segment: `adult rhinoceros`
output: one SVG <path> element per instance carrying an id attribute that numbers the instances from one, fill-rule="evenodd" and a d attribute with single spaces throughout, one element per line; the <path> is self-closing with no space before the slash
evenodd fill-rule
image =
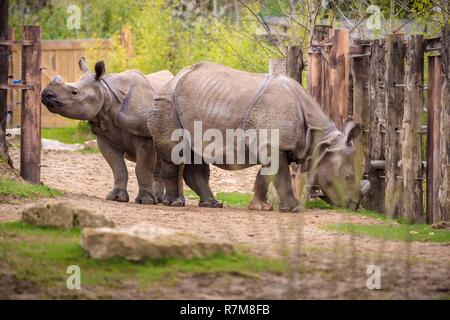
<path id="1" fill-rule="evenodd" d="M 136 162 L 136 174 L 139 186 L 139 194 L 134 201 L 144 204 L 155 204 L 162 200 L 164 189 L 163 181 L 159 176 L 158 168 L 154 173 L 157 157 L 152 139 L 148 132 L 146 124 L 149 103 L 156 91 L 174 77 L 169 71 L 162 71 L 148 75 L 144 75 L 138 71 L 132 70 L 114 74 L 105 75 L 105 64 L 101 61 L 95 64 L 95 73 L 89 72 L 85 58 L 81 58 L 79 64 L 83 74 L 79 80 L 73 83 L 66 83 L 57 75 L 42 92 L 42 102 L 50 111 L 72 119 L 88 120 L 93 132 L 96 136 L 99 149 L 113 171 L 114 181 L 113 189 L 106 198 L 113 201 L 128 202 L 129 196 L 127 191 L 128 173 L 124 158 Z"/>
<path id="2" fill-rule="evenodd" d="M 184 204 L 183 198 L 179 191 L 177 162 L 173 160 L 173 150 L 179 146 L 178 140 L 171 135 L 178 129 L 183 128 L 192 136 L 196 125 L 201 124 L 203 130 L 214 129 L 219 130 L 225 137 L 227 130 L 233 129 L 252 130 L 266 129 L 279 132 L 277 156 L 279 167 L 277 173 L 263 176 L 261 168 L 257 176 L 254 189 L 254 196 L 249 209 L 272 210 L 266 198 L 269 183 L 273 182 L 280 196 L 280 210 L 285 211 L 297 211 L 299 204 L 293 194 L 288 164 L 292 162 L 300 163 L 303 170 L 309 171 L 309 184 L 318 184 L 333 204 L 356 209 L 362 197 L 362 189 L 368 190 L 368 182 L 360 183 L 355 174 L 353 141 L 361 132 L 361 127 L 352 121 L 347 121 L 343 132 L 339 131 L 335 125 L 303 87 L 289 77 L 278 75 L 257 74 L 239 71 L 214 63 L 202 62 L 182 70 L 155 95 L 153 105 L 150 109 L 148 120 L 148 128 L 153 138 L 162 162 L 161 172 L 166 186 L 165 204 L 179 206 Z M 209 188 L 209 162 L 226 170 L 239 170 L 249 166 L 250 140 L 246 138 L 245 158 L 247 162 L 239 164 L 222 161 L 230 151 L 229 144 L 216 152 L 223 155 L 215 160 L 194 164 L 184 163 L 184 181 L 200 196 L 200 206 L 221 207 Z M 203 140 L 195 153 L 203 156 L 206 149 L 210 147 L 212 139 Z M 268 147 L 273 147 L 274 143 L 264 140 Z M 272 164 L 266 162 L 263 168 Z M 236 151 L 235 145 L 231 150 Z M 262 139 L 258 132 L 258 139 Z"/>

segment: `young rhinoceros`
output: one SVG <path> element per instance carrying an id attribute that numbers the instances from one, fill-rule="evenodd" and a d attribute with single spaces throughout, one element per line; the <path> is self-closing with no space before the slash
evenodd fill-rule
<path id="1" fill-rule="evenodd" d="M 303 87 L 287 76 L 249 73 L 232 69 L 219 64 L 202 62 L 182 70 L 155 95 L 148 119 L 148 128 L 155 142 L 162 165 L 161 169 L 166 187 L 164 203 L 175 206 L 183 205 L 183 200 L 177 187 L 177 165 L 184 163 L 184 182 L 200 196 L 200 206 L 221 207 L 209 187 L 209 163 L 227 170 L 239 170 L 258 163 L 264 164 L 257 176 L 254 189 L 255 194 L 249 209 L 271 210 L 266 197 L 269 183 L 273 182 L 280 197 L 280 210 L 285 211 L 297 211 L 299 204 L 293 193 L 289 168 L 291 162 L 300 163 L 302 169 L 307 170 L 311 184 L 318 184 L 333 204 L 356 209 L 363 195 L 369 187 L 369 181 L 362 183 L 355 172 L 355 149 L 352 142 L 361 132 L 361 127 L 351 121 L 346 122 L 342 133 L 335 125 Z M 194 145 L 191 150 L 183 150 L 183 156 L 192 154 L 191 159 L 197 157 L 197 162 L 188 162 L 190 157 L 178 162 L 179 141 L 174 135 L 181 127 L 184 135 L 191 137 Z M 249 161 L 254 153 L 254 142 L 250 136 L 252 132 L 256 134 L 257 143 L 260 150 L 271 149 L 272 159 L 261 161 L 259 154 L 257 161 Z M 244 130 L 249 135 L 240 140 L 242 148 L 236 147 L 235 135 Z M 274 136 L 279 133 L 278 139 L 270 140 L 262 139 L 267 131 Z M 245 161 L 236 161 L 235 154 L 243 156 Z M 196 136 L 196 131 L 204 130 L 203 138 Z"/>
<path id="2" fill-rule="evenodd" d="M 105 199 L 122 202 L 129 202 L 129 196 L 127 192 L 128 172 L 124 158 L 136 162 L 136 172 L 139 188 L 139 195 L 135 198 L 136 203 L 149 204 L 156 204 L 163 199 L 164 185 L 156 166 L 157 158 L 153 141 L 146 126 L 149 102 L 151 102 L 156 91 L 174 77 L 169 71 L 162 71 L 148 75 L 144 75 L 138 71 L 132 70 L 114 74 L 105 75 L 105 66 L 102 60 L 95 65 L 95 73 L 89 72 L 85 58 L 81 58 L 79 62 L 80 68 L 83 74 L 79 80 L 73 83 L 66 83 L 57 75 L 42 92 L 42 102 L 50 112 L 59 114 L 68 118 L 88 121 L 93 132 L 96 136 L 99 149 L 111 168 L 114 176 L 114 188 Z"/>

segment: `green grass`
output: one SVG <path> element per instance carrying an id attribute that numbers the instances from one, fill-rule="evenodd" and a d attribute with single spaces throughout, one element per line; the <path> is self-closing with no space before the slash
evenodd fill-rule
<path id="1" fill-rule="evenodd" d="M 217 200 L 222 201 L 226 205 L 231 207 L 240 208 L 246 208 L 250 202 L 254 194 L 249 193 L 233 192 L 220 192 L 215 195 Z M 320 199 L 316 199 L 314 200 L 306 201 L 305 208 L 310 209 L 316 208 L 317 209 L 332 209 L 332 207 L 324 201 Z M 193 191 L 189 189 L 185 189 L 184 194 L 188 199 L 195 200 L 199 200 L 198 195 Z"/>
<path id="2" fill-rule="evenodd" d="M 237 273 L 250 276 L 256 275 L 260 272 L 269 272 L 280 273 L 284 271 L 285 266 L 284 262 L 259 258 L 241 253 L 235 253 L 230 255 L 218 254 L 207 258 L 187 260 L 176 259 L 154 260 L 148 260 L 142 263 L 135 263 L 116 258 L 102 261 L 89 258 L 79 245 L 80 231 L 75 229 L 70 231 L 51 228 L 37 228 L 22 222 L 0 223 L 0 259 L 5 261 L 17 274 L 19 278 L 34 282 L 48 289 L 58 289 L 65 290 L 67 277 L 66 270 L 69 265 L 78 265 L 81 270 L 81 285 L 100 289 L 121 288 L 124 282 L 134 283 L 140 288 L 145 288 L 156 282 L 166 279 L 175 283 L 180 275 L 186 276 L 198 274 L 213 273 Z"/>
<path id="3" fill-rule="evenodd" d="M 58 196 L 64 194 L 60 191 L 43 185 L 36 185 L 25 182 L 15 180 L 6 178 L 7 179 L 0 179 L 0 199 L 3 197 L 28 198 L 51 197 Z"/>
<path id="4" fill-rule="evenodd" d="M 251 200 L 252 199 L 252 195 L 251 193 L 229 192 L 220 192 L 215 195 L 217 200 L 222 201 L 224 205 L 232 207 L 241 208 L 246 208 Z"/>
<path id="5" fill-rule="evenodd" d="M 42 128 L 41 131 L 42 138 L 54 140 L 57 140 L 63 143 L 70 144 L 81 144 L 89 140 L 95 139 L 95 135 L 93 135 L 87 123 L 85 122 L 80 122 L 77 126 L 62 128 Z"/>
<path id="6" fill-rule="evenodd" d="M 378 224 L 366 224 L 344 223 L 339 223 L 337 224 L 331 224 L 324 226 L 324 229 L 328 231 L 334 231 L 346 234 L 363 235 L 373 237 L 379 239 L 399 241 L 416 241 L 427 242 L 450 243 L 450 231 L 438 229 L 432 229 L 430 226 L 421 224 L 414 225 L 398 224 L 400 225 Z"/>
<path id="7" fill-rule="evenodd" d="M 308 209 L 332 209 L 332 206 L 320 199 L 312 199 L 314 200 L 309 200 L 305 202 L 305 208 Z"/>

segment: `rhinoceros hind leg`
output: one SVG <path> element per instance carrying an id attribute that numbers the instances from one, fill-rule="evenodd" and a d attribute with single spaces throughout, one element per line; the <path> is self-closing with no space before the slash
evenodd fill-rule
<path id="1" fill-rule="evenodd" d="M 158 157 L 154 172 L 154 176 L 153 189 L 159 203 L 162 203 L 164 196 L 164 192 L 165 188 L 164 181 L 161 176 L 161 162 L 159 158 Z"/>
<path id="2" fill-rule="evenodd" d="M 158 200 L 156 196 L 152 193 L 144 190 L 140 190 L 138 195 L 135 200 L 136 203 L 141 204 L 154 204 L 154 205 L 158 204 Z"/>
<path id="3" fill-rule="evenodd" d="M 267 202 L 267 195 L 269 183 L 269 179 L 265 176 L 261 175 L 261 169 L 257 174 L 254 186 L 254 192 L 253 197 L 251 201 L 248 206 L 248 210 L 254 210 L 271 211 L 273 210 L 273 206 Z"/>
<path id="4" fill-rule="evenodd" d="M 127 190 L 114 188 L 106 197 L 107 200 L 122 202 L 128 202 L 129 200 L 129 196 Z"/>
<path id="5" fill-rule="evenodd" d="M 184 169 L 183 174 L 184 179 L 187 185 L 200 196 L 199 205 L 200 207 L 221 208 L 223 207 L 223 204 L 217 200 L 215 198 L 209 186 L 210 169 L 208 164 L 205 163 L 201 164 L 193 164 L 185 165 Z"/>
<path id="6" fill-rule="evenodd" d="M 164 181 L 166 192 L 162 201 L 162 204 L 168 206 L 181 207 L 185 205 L 185 200 L 183 196 L 180 191 L 179 174 L 180 171 L 178 166 L 165 160 L 161 160 L 161 175 Z"/>

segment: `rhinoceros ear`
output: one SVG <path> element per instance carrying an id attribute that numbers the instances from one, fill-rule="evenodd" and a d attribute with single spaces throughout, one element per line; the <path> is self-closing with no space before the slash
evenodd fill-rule
<path id="1" fill-rule="evenodd" d="M 101 78 L 105 73 L 105 65 L 104 61 L 99 61 L 95 64 L 95 68 L 96 80 L 100 80 Z"/>
<path id="2" fill-rule="evenodd" d="M 79 61 L 79 65 L 80 69 L 83 73 L 88 73 L 89 71 L 85 57 L 81 57 Z"/>
<path id="3" fill-rule="evenodd" d="M 344 125 L 344 131 L 346 142 L 346 143 L 350 145 L 353 140 L 361 135 L 362 131 L 362 126 L 356 123 L 352 120 L 347 120 Z"/>

